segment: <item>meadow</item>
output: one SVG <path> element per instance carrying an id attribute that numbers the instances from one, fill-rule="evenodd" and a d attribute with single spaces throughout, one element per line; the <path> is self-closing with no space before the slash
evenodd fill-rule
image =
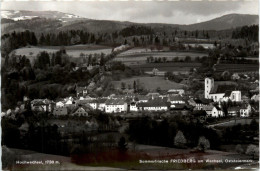
<path id="1" fill-rule="evenodd" d="M 166 80 L 165 81 L 164 77 L 157 77 L 143 76 L 141 77 L 135 77 L 122 79 L 121 81 L 112 81 L 112 85 L 113 84 L 115 89 L 121 89 L 121 84 L 123 81 L 126 85 L 126 87 L 129 85 L 133 86 L 134 81 L 139 82 L 142 88 L 149 90 L 156 90 L 159 86 L 161 90 L 178 89 L 183 88 L 183 85 L 172 81 Z"/>
<path id="2" fill-rule="evenodd" d="M 152 71 L 155 67 L 156 68 L 160 71 L 173 72 L 177 72 L 190 71 L 191 68 L 197 68 L 201 66 L 201 64 L 199 63 L 191 63 L 177 62 L 173 62 L 171 63 L 149 63 L 137 65 L 132 65 L 131 68 L 134 69 L 140 69 L 146 72 L 148 71 Z"/>
<path id="3" fill-rule="evenodd" d="M 178 57 L 179 60 L 184 60 L 186 56 L 190 56 L 191 58 L 191 60 L 193 60 L 197 57 L 209 56 L 208 55 L 207 53 L 189 52 L 185 52 L 167 51 L 152 51 L 149 49 L 148 48 L 146 53 L 146 49 L 132 49 L 130 50 L 125 52 L 118 55 L 114 60 L 116 61 L 120 61 L 127 65 L 135 65 L 142 64 L 146 63 L 147 59 L 147 57 L 160 58 L 167 58 L 167 61 L 171 61 L 176 57 Z"/>
<path id="4" fill-rule="evenodd" d="M 64 46 L 61 48 L 65 48 L 68 55 L 75 58 L 80 57 L 81 52 L 82 53 L 85 55 L 90 55 L 90 54 L 94 55 L 95 53 L 98 54 L 102 53 L 106 54 L 110 54 L 112 50 L 112 48 L 107 46 L 95 45 L 76 45 L 72 46 Z M 37 46 L 31 46 L 29 47 L 20 48 L 16 50 L 15 49 L 15 54 L 18 55 L 24 55 L 28 57 L 29 58 L 35 58 L 40 52 L 45 51 L 49 53 L 53 53 L 59 50 L 60 50 L 61 47 L 59 46 Z"/>

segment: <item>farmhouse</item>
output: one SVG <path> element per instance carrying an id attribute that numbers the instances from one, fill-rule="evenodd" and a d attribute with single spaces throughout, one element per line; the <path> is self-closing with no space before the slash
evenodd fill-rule
<path id="1" fill-rule="evenodd" d="M 87 87 L 78 87 L 77 85 L 76 89 L 77 97 L 88 95 L 87 94 L 88 90 L 87 92 Z"/>
<path id="2" fill-rule="evenodd" d="M 203 110 L 205 110 L 207 114 L 207 116 L 212 117 L 222 117 L 223 115 L 223 111 L 217 106 L 209 105 L 211 106 L 205 106 L 204 105 Z"/>
<path id="3" fill-rule="evenodd" d="M 56 103 L 56 108 L 61 108 L 65 106 L 64 102 L 60 101 L 59 101 L 57 102 Z"/>
<path id="4" fill-rule="evenodd" d="M 236 106 L 228 108 L 228 114 L 232 116 L 236 116 L 240 114 L 240 109 L 242 109 L 238 106 Z"/>
<path id="5" fill-rule="evenodd" d="M 118 99 L 108 99 L 105 103 L 105 112 L 108 113 L 115 113 L 126 112 L 127 110 L 127 104 L 124 100 Z"/>
<path id="6" fill-rule="evenodd" d="M 251 99 L 251 100 L 258 101 L 259 101 L 259 94 L 256 94 L 252 96 Z"/>
<path id="7" fill-rule="evenodd" d="M 151 100 L 146 103 L 138 103 L 137 106 L 138 110 L 145 111 L 167 111 L 169 106 L 169 103 L 163 101 L 158 99 L 154 99 L 156 100 Z"/>
<path id="8" fill-rule="evenodd" d="M 205 78 L 205 98 L 207 99 L 211 99 L 215 102 L 223 101 L 227 101 L 229 100 L 239 102 L 241 101 L 241 91 L 236 90 L 236 86 L 231 84 L 230 85 L 222 84 L 214 84 L 214 79 L 212 78 Z"/>
<path id="9" fill-rule="evenodd" d="M 72 113 L 72 115 L 81 116 L 88 116 L 88 114 L 86 110 L 82 107 L 79 107 L 75 109 Z"/>
<path id="10" fill-rule="evenodd" d="M 52 112 L 52 111 L 54 107 L 54 102 L 50 100 L 46 99 L 33 99 L 35 100 L 31 101 L 31 107 L 32 111 L 41 111 L 48 112 Z"/>
<path id="11" fill-rule="evenodd" d="M 130 111 L 134 111 L 135 112 L 139 110 L 137 106 L 137 103 L 135 102 L 131 102 L 130 105 L 129 111 L 130 109 Z"/>
<path id="12" fill-rule="evenodd" d="M 171 89 L 167 91 L 167 94 L 177 94 L 182 95 L 186 92 L 182 89 Z"/>
<path id="13" fill-rule="evenodd" d="M 201 110 L 205 107 L 210 105 L 211 102 L 212 104 L 212 100 L 211 99 L 207 99 L 201 98 L 202 99 L 194 98 L 196 99 L 189 100 L 190 105 L 194 106 L 194 110 Z"/>
<path id="14" fill-rule="evenodd" d="M 184 104 L 185 102 L 181 96 L 179 95 L 172 95 L 174 96 L 169 96 L 168 98 L 168 102 L 170 102 L 172 104 Z"/>
<path id="15" fill-rule="evenodd" d="M 250 104 L 243 104 L 240 108 L 240 112 L 239 110 L 240 114 L 240 117 L 249 117 L 250 112 L 251 114 L 252 109 Z"/>
<path id="16" fill-rule="evenodd" d="M 137 96 L 137 98 L 138 102 L 143 103 L 147 103 L 150 98 L 149 96 L 145 96 L 139 95 L 141 96 Z"/>

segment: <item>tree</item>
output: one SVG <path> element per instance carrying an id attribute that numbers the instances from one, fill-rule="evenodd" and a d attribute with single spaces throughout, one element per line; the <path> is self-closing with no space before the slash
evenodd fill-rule
<path id="1" fill-rule="evenodd" d="M 257 158 L 258 155 L 259 157 L 259 150 L 257 146 L 256 145 L 252 145 L 252 144 L 248 146 L 246 152 L 246 154 L 252 156 L 253 159 Z"/>
<path id="2" fill-rule="evenodd" d="M 187 141 L 185 137 L 182 132 L 183 131 L 178 131 L 174 139 L 174 145 L 178 147 L 184 147 L 186 145 Z"/>
<path id="3" fill-rule="evenodd" d="M 184 60 L 186 62 L 191 62 L 191 57 L 190 56 L 186 56 Z"/>
<path id="4" fill-rule="evenodd" d="M 123 91 L 126 87 L 126 83 L 125 82 L 121 82 L 121 88 Z"/>
<path id="5" fill-rule="evenodd" d="M 123 152 L 127 151 L 127 144 L 125 138 L 126 137 L 121 137 L 118 143 L 118 147 L 119 151 Z"/>
<path id="6" fill-rule="evenodd" d="M 133 87 L 135 93 L 136 91 L 136 81 L 134 79 Z"/>
<path id="7" fill-rule="evenodd" d="M 202 137 L 199 137 L 198 145 L 198 149 L 204 152 L 206 150 L 210 148 L 210 143 L 208 139 L 207 140 L 204 136 L 200 136 Z"/>
<path id="8" fill-rule="evenodd" d="M 239 144 L 235 147 L 235 151 L 240 154 L 242 154 L 244 151 L 241 145 Z"/>

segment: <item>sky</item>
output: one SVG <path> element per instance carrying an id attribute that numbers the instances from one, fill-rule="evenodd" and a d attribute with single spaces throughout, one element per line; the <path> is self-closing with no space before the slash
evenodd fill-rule
<path id="1" fill-rule="evenodd" d="M 160 23 L 183 24 L 191 24 L 209 20 L 223 15 L 232 13 L 251 14 L 259 14 L 259 0 L 246 0 L 210 1 L 206 0 L 193 2 L 188 0 L 174 1 L 158 1 L 160 0 L 152 1 L 133 1 L 135 0 L 127 1 L 83 1 L 75 0 L 73 1 L 52 1 L 54 2 L 42 1 L 5 1 L 1 3 L 1 10 L 20 10 L 43 11 L 48 11 L 46 10 L 65 12 L 92 19 L 111 20 L 128 21 L 142 23 Z"/>

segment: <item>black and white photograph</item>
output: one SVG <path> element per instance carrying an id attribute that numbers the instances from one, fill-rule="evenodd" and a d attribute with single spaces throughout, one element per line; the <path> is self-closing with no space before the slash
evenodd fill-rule
<path id="1" fill-rule="evenodd" d="M 104 171 L 149 170 L 259 170 L 259 0 L 195 1 L 186 0 L 160 1 L 78 1 L 74 0 L 60 1 L 23 1 L 3 0 L 1 4 L 1 154 L 2 170 L 34 171 L 43 170 L 100 170 Z"/>

